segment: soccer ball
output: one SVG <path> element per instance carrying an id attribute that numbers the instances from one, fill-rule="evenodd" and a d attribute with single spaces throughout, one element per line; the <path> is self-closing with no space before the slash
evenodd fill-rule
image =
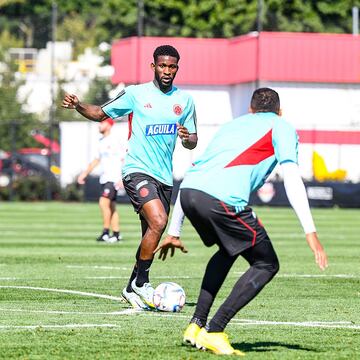
<path id="1" fill-rule="evenodd" d="M 185 303 L 185 293 L 181 286 L 173 282 L 166 282 L 159 284 L 156 288 L 154 292 L 153 298 L 153 302 L 157 310 L 168 312 L 179 312 L 183 307 Z"/>

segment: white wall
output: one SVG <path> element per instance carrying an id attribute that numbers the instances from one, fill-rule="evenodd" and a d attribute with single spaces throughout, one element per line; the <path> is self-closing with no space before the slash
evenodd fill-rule
<path id="1" fill-rule="evenodd" d="M 269 83 L 268 85 L 278 91 L 281 101 L 281 106 L 283 110 L 283 115 L 299 129 L 313 129 L 360 130 L 360 84 L 335 84 L 305 83 Z"/>
<path id="2" fill-rule="evenodd" d="M 81 171 L 85 170 L 88 164 L 95 158 L 97 151 L 97 147 L 98 141 L 101 136 L 98 130 L 98 123 L 87 121 L 83 121 L 79 122 L 60 122 L 61 140 L 61 154 L 60 158 L 61 174 L 60 180 L 62 186 L 75 182 L 77 177 Z M 119 139 L 119 143 L 123 145 L 123 151 L 125 155 L 128 131 L 127 121 L 122 121 L 115 124 L 112 130 Z M 98 174 L 99 169 L 94 168 L 93 175 Z"/>

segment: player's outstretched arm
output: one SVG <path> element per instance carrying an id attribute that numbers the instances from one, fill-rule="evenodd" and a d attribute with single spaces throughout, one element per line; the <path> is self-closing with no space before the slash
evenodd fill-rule
<path id="1" fill-rule="evenodd" d="M 81 103 L 76 95 L 72 94 L 65 94 L 64 98 L 62 102 L 62 107 L 68 109 L 74 109 L 80 113 L 82 115 L 88 119 L 94 121 L 101 121 L 107 117 L 107 116 L 104 112 L 101 107 L 96 105 L 88 104 Z"/>
<path id="2" fill-rule="evenodd" d="M 95 167 L 99 164 L 100 160 L 96 158 L 88 165 L 87 169 L 82 172 L 78 177 L 77 180 L 78 184 L 83 185 L 85 182 L 86 177 L 92 172 Z"/>
<path id="3" fill-rule="evenodd" d="M 316 229 L 313 220 L 308 201 L 305 188 L 299 172 L 297 164 L 290 162 L 286 162 L 281 165 L 283 172 L 285 190 L 290 203 L 298 217 L 306 235 L 306 239 L 310 248 L 314 252 L 315 260 L 320 269 L 323 270 L 328 266 L 328 261 L 327 256 L 317 236 Z"/>

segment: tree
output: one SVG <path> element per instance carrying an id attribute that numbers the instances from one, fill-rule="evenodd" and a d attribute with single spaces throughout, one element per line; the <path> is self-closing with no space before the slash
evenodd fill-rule
<path id="1" fill-rule="evenodd" d="M 0 150 L 10 151 L 12 146 L 12 135 L 10 130 L 12 126 L 16 126 L 16 147 L 31 147 L 37 145 L 31 134 L 31 130 L 35 129 L 39 129 L 44 126 L 31 115 L 24 112 L 21 104 L 17 96 L 18 89 L 22 82 L 15 77 L 15 64 L 12 63 L 8 57 L 8 48 L 15 45 L 19 46 L 21 41 L 3 31 L 0 35 L 0 110 Z"/>
<path id="2" fill-rule="evenodd" d="M 244 34 L 256 30 L 257 7 L 260 0 L 143 0 L 145 7 L 144 29 L 145 35 L 162 36 L 223 37 L 230 37 Z M 92 46 L 104 41 L 109 43 L 113 40 L 136 35 L 137 27 L 137 0 L 57 0 L 59 17 L 58 40 L 73 40 L 77 54 L 86 46 Z M 264 7 L 263 18 L 263 29 L 267 31 L 293 31 L 350 33 L 352 28 L 351 7 L 360 5 L 360 0 L 263 0 Z M 7 29 L 22 39 L 27 46 L 44 47 L 49 38 L 50 30 L 52 0 L 0 0 L 0 7 L 2 12 L 0 30 Z"/>

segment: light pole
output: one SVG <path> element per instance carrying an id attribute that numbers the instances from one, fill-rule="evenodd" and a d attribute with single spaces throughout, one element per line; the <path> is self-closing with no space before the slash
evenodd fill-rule
<path id="1" fill-rule="evenodd" d="M 144 30 L 144 0 L 137 0 L 137 36 L 139 37 L 143 36 Z"/>
<path id="2" fill-rule="evenodd" d="M 57 4 L 55 1 L 52 3 L 51 24 L 51 36 L 50 67 L 50 83 L 51 103 L 49 115 L 48 130 L 49 141 L 48 152 L 48 170 L 47 193 L 47 201 L 52 199 L 52 174 L 51 170 L 52 162 L 52 151 L 53 133 L 53 129 L 56 105 L 56 86 L 55 63 L 55 47 L 57 27 L 57 11 L 58 9 Z"/>
<path id="3" fill-rule="evenodd" d="M 262 19 L 263 7 L 263 0 L 258 0 L 257 3 L 257 30 L 259 34 L 263 29 Z"/>
<path id="4" fill-rule="evenodd" d="M 263 29 L 262 19 L 263 7 L 263 0 L 258 0 L 257 3 L 257 34 L 256 55 L 256 78 L 255 85 L 256 89 L 259 88 L 260 84 L 260 38 L 261 32 Z"/>
<path id="5" fill-rule="evenodd" d="M 356 6 L 355 5 L 352 9 L 352 25 L 353 35 L 356 36 L 359 34 L 359 8 Z"/>

